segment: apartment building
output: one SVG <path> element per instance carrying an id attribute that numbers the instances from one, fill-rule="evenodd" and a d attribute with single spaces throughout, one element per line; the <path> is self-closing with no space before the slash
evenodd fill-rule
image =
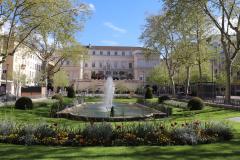
<path id="1" fill-rule="evenodd" d="M 2 65 L 2 68 L 3 72 L 1 78 L 1 91 L 4 91 L 7 83 L 7 92 L 15 95 L 18 94 L 19 96 L 22 85 L 23 86 L 36 86 L 39 80 L 36 78 L 39 77 L 41 70 L 42 62 L 38 57 L 29 47 L 23 45 L 18 48 L 14 54 L 15 55 L 9 55 L 6 60 Z"/>
<path id="2" fill-rule="evenodd" d="M 150 70 L 155 66 L 159 64 L 160 60 L 159 55 L 153 55 L 146 57 L 143 52 L 143 48 L 139 47 L 114 46 L 88 46 L 88 52 L 89 58 L 80 60 L 79 63 L 75 64 L 71 63 L 71 61 L 67 61 L 63 64 L 63 68 L 68 74 L 70 82 L 75 85 L 77 90 L 87 90 L 90 88 L 95 88 L 91 90 L 102 90 L 104 81 L 108 76 L 112 77 L 116 86 L 120 83 L 133 90 L 139 86 L 145 84 Z"/>

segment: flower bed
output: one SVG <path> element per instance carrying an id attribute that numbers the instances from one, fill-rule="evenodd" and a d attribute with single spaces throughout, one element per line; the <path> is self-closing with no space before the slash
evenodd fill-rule
<path id="1" fill-rule="evenodd" d="M 10 121 L 2 121 L 0 124 L 0 143 L 7 143 L 31 145 L 39 144 L 44 145 L 53 145 L 76 146 L 116 146 L 145 145 L 191 145 L 196 144 L 211 143 L 226 140 L 230 140 L 233 136 L 231 128 L 227 124 L 212 122 L 204 122 L 196 121 L 188 123 L 180 123 L 182 124 L 174 123 L 168 124 L 157 122 L 153 123 L 147 122 L 126 124 L 125 122 L 120 125 L 114 125 L 110 123 L 92 123 L 88 124 L 84 127 L 78 128 L 66 128 L 60 127 L 56 124 L 49 125 L 45 124 L 20 124 Z"/>

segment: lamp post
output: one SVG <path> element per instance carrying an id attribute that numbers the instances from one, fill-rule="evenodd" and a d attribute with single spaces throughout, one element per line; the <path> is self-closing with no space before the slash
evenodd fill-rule
<path id="1" fill-rule="evenodd" d="M 144 96 L 145 83 L 145 72 L 143 70 L 143 94 Z"/>
<path id="2" fill-rule="evenodd" d="M 215 93 L 214 88 L 215 90 L 214 83 L 214 59 L 211 59 L 211 63 L 212 67 L 211 66 L 212 70 L 212 100 L 214 103 L 214 94 L 215 96 L 214 91 Z"/>
<path id="3" fill-rule="evenodd" d="M 7 81 L 8 73 L 7 75 L 8 71 L 8 68 L 9 64 L 6 64 L 6 71 L 5 69 L 6 77 L 6 84 L 5 91 L 6 99 L 6 103 L 8 101 L 7 92 L 7 83 L 8 79 Z"/>

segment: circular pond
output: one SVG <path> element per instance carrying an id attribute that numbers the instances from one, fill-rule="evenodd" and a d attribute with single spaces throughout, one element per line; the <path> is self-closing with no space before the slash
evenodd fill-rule
<path id="1" fill-rule="evenodd" d="M 70 108 L 64 109 L 64 110 L 57 113 L 59 117 L 64 117 L 77 120 L 83 120 L 104 121 L 122 121 L 127 120 L 125 121 L 137 120 L 141 120 L 146 119 L 151 117 L 158 118 L 165 117 L 165 113 L 163 113 L 157 110 L 150 108 L 149 107 L 134 103 L 117 103 L 113 104 L 114 112 L 114 116 L 110 116 L 110 111 L 105 112 L 107 111 L 102 110 L 102 103 L 86 103 L 88 104 L 83 104 L 75 106 Z"/>

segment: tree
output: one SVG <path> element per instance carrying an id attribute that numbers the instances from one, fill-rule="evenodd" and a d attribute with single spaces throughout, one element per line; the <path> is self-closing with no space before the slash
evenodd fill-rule
<path id="1" fill-rule="evenodd" d="M 176 30 L 172 24 L 171 17 L 167 16 L 164 12 L 164 14 L 155 16 L 151 16 L 147 18 L 147 23 L 143 32 L 140 38 L 144 43 L 146 48 L 145 52 L 150 52 L 160 54 L 166 65 L 171 86 L 173 95 L 174 97 L 176 93 L 175 90 L 175 85 L 174 76 L 177 68 L 179 64 L 179 62 L 174 55 L 178 38 Z"/>
<path id="2" fill-rule="evenodd" d="M 187 39 L 185 34 L 183 34 L 183 40 L 178 43 L 176 51 L 177 51 L 176 54 L 178 61 L 179 59 L 180 66 L 179 68 L 183 67 L 185 71 L 186 74 L 183 75 L 186 75 L 185 82 L 185 94 L 188 95 L 189 93 L 190 79 L 191 73 L 190 75 L 191 69 L 195 64 L 196 66 L 195 52 L 196 54 L 196 45 L 189 40 Z"/>
<path id="3" fill-rule="evenodd" d="M 156 66 L 150 71 L 149 75 L 148 82 L 153 83 L 155 83 L 159 85 L 164 85 L 169 84 L 169 77 L 166 75 L 168 75 L 166 67 L 164 63 L 159 64 L 161 65 Z"/>
<path id="4" fill-rule="evenodd" d="M 4 45 L 3 49 L 1 53 L 1 57 L 0 64 L 5 62 L 7 55 L 13 55 L 16 51 L 19 46 L 24 43 L 27 38 L 37 29 L 40 27 L 44 28 L 43 25 L 47 29 L 46 24 L 50 25 L 56 19 L 59 19 L 63 13 L 67 13 L 72 12 L 76 13 L 77 9 L 72 7 L 72 8 L 69 7 L 70 1 L 68 0 L 57 0 L 53 1 L 41 0 L 2 0 L 0 3 L 0 28 L 4 30 L 4 34 L 0 37 L 4 40 Z M 82 3 L 80 8 L 84 11 L 86 7 L 83 7 Z M 59 8 L 59 5 L 64 5 L 66 8 Z M 71 16 L 68 18 L 71 19 Z"/>
<path id="5" fill-rule="evenodd" d="M 240 53 L 240 4 L 238 0 L 218 0 L 214 1 L 206 0 L 202 0 L 197 3 L 202 7 L 202 8 L 205 13 L 211 20 L 219 32 L 221 36 L 221 39 L 222 49 L 224 53 L 225 57 L 225 61 L 226 83 L 226 90 L 225 101 L 230 104 L 231 94 L 231 84 L 232 66 L 235 59 Z"/>
<path id="6" fill-rule="evenodd" d="M 198 67 L 199 81 L 203 81 L 203 63 L 210 60 L 209 59 L 211 56 L 211 52 L 209 52 L 208 48 L 209 46 L 207 41 L 210 34 L 212 25 L 211 24 L 209 19 L 204 13 L 204 12 L 199 5 L 197 5 L 196 1 L 182 0 L 164 0 L 165 4 L 165 9 L 168 14 L 172 16 L 174 25 L 178 27 L 179 31 L 185 35 L 185 39 L 187 38 L 190 42 L 195 44 L 195 52 L 194 50 L 196 64 Z"/>
<path id="7" fill-rule="evenodd" d="M 82 48 L 75 40 L 74 35 L 77 31 L 81 31 L 84 25 L 85 20 L 89 13 L 89 9 L 87 5 L 81 3 L 78 8 L 74 7 L 70 0 L 62 0 L 53 6 L 43 6 L 38 10 L 42 12 L 46 12 L 50 10 L 54 13 L 62 13 L 57 15 L 52 19 L 51 23 L 45 23 L 40 26 L 29 36 L 27 40 L 26 45 L 30 46 L 34 51 L 37 51 L 37 56 L 41 59 L 43 63 L 42 68 L 42 73 L 44 81 L 44 86 L 47 86 L 48 82 L 48 78 L 51 71 L 51 75 L 59 71 L 62 64 L 66 58 L 70 58 L 77 54 L 83 55 L 82 52 Z M 52 69 L 48 67 L 50 61 L 53 66 Z M 70 52 L 70 48 L 73 48 L 74 52 Z M 78 53 L 76 50 L 77 47 Z"/>
<path id="8" fill-rule="evenodd" d="M 67 74 L 64 70 L 60 70 L 60 71 L 55 74 L 54 73 L 53 80 L 53 86 L 56 87 L 65 87 L 69 85 L 69 80 Z"/>
<path id="9" fill-rule="evenodd" d="M 53 62 L 53 66 L 48 70 L 48 75 L 51 76 L 60 71 L 63 64 L 66 60 L 70 60 L 73 64 L 79 64 L 80 66 L 80 60 L 87 59 L 88 57 L 88 49 L 85 47 L 80 45 L 79 43 L 75 42 L 76 43 L 72 43 L 58 49 L 50 58 L 50 62 Z"/>

